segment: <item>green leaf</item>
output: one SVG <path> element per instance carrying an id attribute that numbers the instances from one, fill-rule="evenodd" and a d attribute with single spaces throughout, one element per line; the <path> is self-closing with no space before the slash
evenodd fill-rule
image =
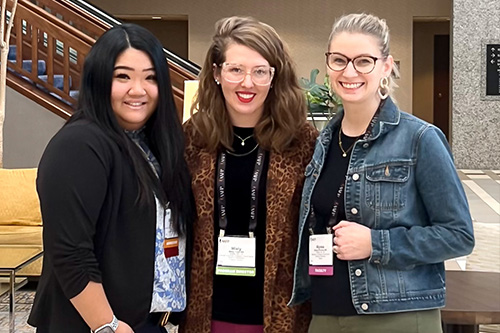
<path id="1" fill-rule="evenodd" d="M 318 84 L 316 80 L 319 73 L 318 69 L 311 70 L 309 79 L 304 78 L 300 78 L 299 83 L 304 90 L 304 91 L 308 105 L 309 113 L 312 118 L 314 124 L 316 124 L 313 117 L 320 115 L 329 119 L 334 116 L 338 108 L 341 104 L 340 98 L 331 90 L 331 86 L 328 75 L 325 75 L 322 84 Z"/>

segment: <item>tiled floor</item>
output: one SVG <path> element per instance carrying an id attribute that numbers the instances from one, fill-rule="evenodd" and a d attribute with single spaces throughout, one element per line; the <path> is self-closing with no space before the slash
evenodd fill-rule
<path id="1" fill-rule="evenodd" d="M 500 272 L 500 170 L 459 170 L 459 175 L 462 181 L 469 202 L 471 215 L 472 216 L 476 242 L 473 252 L 468 256 L 447 262 L 447 269 L 456 269 L 480 271 L 487 271 Z"/>
<path id="2" fill-rule="evenodd" d="M 35 292 L 29 289 L 24 291 L 18 291 L 16 294 L 16 305 L 15 328 L 14 332 L 19 333 L 30 333 L 35 332 L 35 329 L 26 323 L 33 301 Z M 9 311 L 9 298 L 7 294 L 0 298 L 0 333 L 8 333 L 12 321 L 8 311 Z"/>
<path id="3" fill-rule="evenodd" d="M 473 220 L 476 242 L 474 250 L 469 256 L 448 261 L 446 265 L 447 269 L 453 269 L 500 272 L 500 170 L 459 170 L 459 175 L 463 183 L 469 201 L 471 213 Z M 19 293 L 16 309 L 16 333 L 33 333 L 35 330 L 25 323 L 29 312 L 30 305 L 34 292 L 27 291 Z M 0 299 L 0 333 L 9 333 L 8 298 L 5 296 Z M 487 333 L 494 332 L 500 332 L 500 325 L 481 326 L 481 332 Z"/>
<path id="4" fill-rule="evenodd" d="M 476 243 L 473 251 L 469 256 L 450 261 L 446 263 L 447 269 L 456 269 L 476 271 L 481 271 L 500 272 L 500 170 L 459 170 L 459 175 L 463 183 L 466 194 L 468 198 L 474 229 Z M 480 327 L 480 331 L 486 333 L 500 333 L 500 325 L 488 325 Z"/>

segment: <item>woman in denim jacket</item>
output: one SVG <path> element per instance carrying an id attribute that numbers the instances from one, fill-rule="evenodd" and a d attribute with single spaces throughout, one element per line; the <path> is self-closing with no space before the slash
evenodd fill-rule
<path id="1" fill-rule="evenodd" d="M 396 71 L 393 59 L 389 54 L 389 32 L 385 21 L 368 14 L 350 14 L 337 20 L 330 35 L 326 60 L 332 88 L 342 100 L 343 108 L 326 127 L 317 140 L 314 155 L 305 172 L 306 177 L 300 210 L 299 239 L 293 294 L 289 305 L 299 304 L 310 298 L 312 302 L 313 318 L 308 332 L 423 332 L 428 333 L 441 332 L 439 308 L 445 305 L 445 260 L 470 253 L 474 245 L 473 230 L 466 197 L 456 171 L 449 146 L 442 132 L 436 127 L 398 109 L 389 96 L 392 89 L 391 71 Z"/>

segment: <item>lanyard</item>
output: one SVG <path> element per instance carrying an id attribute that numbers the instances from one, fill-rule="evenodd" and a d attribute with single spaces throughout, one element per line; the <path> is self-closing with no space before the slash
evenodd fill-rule
<path id="1" fill-rule="evenodd" d="M 337 193 L 326 230 L 328 234 L 331 234 L 333 226 L 337 223 L 338 215 L 338 209 L 342 195 L 344 191 L 345 187 L 345 178 L 337 191 Z M 380 106 L 374 115 L 363 136 L 362 140 L 366 140 L 370 136 L 377 121 L 378 115 L 380 111 Z M 314 229 L 316 225 L 317 221 L 314 210 L 314 208 L 311 204 L 311 211 L 308 218 L 309 226 L 309 231 L 312 236 L 314 233 Z M 338 129 L 341 131 L 341 128 Z"/>
<path id="2" fill-rule="evenodd" d="M 260 179 L 263 171 L 265 151 L 260 147 L 259 148 L 251 182 L 251 203 L 250 212 L 249 233 L 249 237 L 253 239 L 257 224 L 257 205 Z M 218 174 L 217 176 L 218 200 L 220 237 L 224 237 L 224 234 L 227 227 L 226 203 L 225 186 L 225 176 L 226 160 L 227 156 L 225 152 L 221 152 L 218 161 Z"/>
<path id="3" fill-rule="evenodd" d="M 147 145 L 146 144 L 144 148 L 141 144 L 141 140 L 133 140 L 139 148 L 142 154 L 147 161 L 155 175 L 159 178 L 160 172 L 160 166 L 156 159 Z M 163 224 L 164 238 L 167 238 L 167 230 L 172 224 L 172 211 L 170 208 L 170 202 L 169 200 L 164 208 L 163 206 Z M 167 226 L 166 221 L 168 224 Z M 156 194 L 155 197 L 156 199 Z"/>

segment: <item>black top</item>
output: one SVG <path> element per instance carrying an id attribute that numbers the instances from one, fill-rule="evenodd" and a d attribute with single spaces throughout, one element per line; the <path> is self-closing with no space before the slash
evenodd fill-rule
<path id="1" fill-rule="evenodd" d="M 315 234 L 326 234 L 326 227 L 331 216 L 333 206 L 337 196 L 337 191 L 345 179 L 352 150 L 349 150 L 347 157 L 342 157 L 342 153 L 340 149 L 338 140 L 339 128 L 332 133 L 332 141 L 330 144 L 323 169 L 312 194 L 311 202 L 315 211 L 317 222 L 315 230 Z M 325 315 L 348 316 L 357 314 L 352 302 L 349 277 L 348 265 L 347 261 L 337 259 L 336 255 L 334 255 L 334 276 L 311 276 L 312 308 L 313 315 Z M 339 201 L 337 223 L 346 218 L 345 212 L 344 193 Z M 357 138 L 347 137 L 342 133 L 342 146 L 345 151 L 354 143 Z"/>
<path id="2" fill-rule="evenodd" d="M 96 125 L 85 120 L 77 120 L 63 127 L 49 143 L 42 157 L 38 171 L 37 186 L 44 224 L 43 237 L 44 248 L 43 267 L 33 307 L 28 322 L 42 331 L 55 333 L 62 332 L 89 333 L 89 328 L 69 300 L 79 294 L 90 281 L 102 283 L 108 300 L 117 318 L 127 322 L 135 331 L 147 321 L 151 305 L 154 271 L 156 224 L 156 210 L 154 199 L 150 205 L 137 205 L 138 186 L 132 165 L 119 146 Z"/>
<path id="3" fill-rule="evenodd" d="M 260 183 L 257 203 L 258 207 L 257 226 L 255 234 L 256 240 L 256 277 L 228 276 L 214 275 L 212 305 L 212 319 L 239 324 L 263 325 L 263 298 L 264 276 L 265 233 L 266 221 L 266 185 L 270 154 L 266 153 Z M 226 204 L 227 228 L 224 236 L 239 235 L 248 237 L 250 215 L 251 193 L 251 181 L 259 148 L 245 156 L 234 156 L 226 153 Z M 235 136 L 233 146 L 235 154 L 243 154 L 252 150 L 257 144 L 253 137 L 246 140 L 244 146 L 241 145 L 241 140 Z M 213 263 L 217 264 L 217 238 L 219 234 L 219 217 L 217 198 L 219 192 L 215 189 L 214 229 L 215 259 Z M 245 139 L 253 133 L 253 128 L 245 128 L 233 127 L 234 133 Z"/>

